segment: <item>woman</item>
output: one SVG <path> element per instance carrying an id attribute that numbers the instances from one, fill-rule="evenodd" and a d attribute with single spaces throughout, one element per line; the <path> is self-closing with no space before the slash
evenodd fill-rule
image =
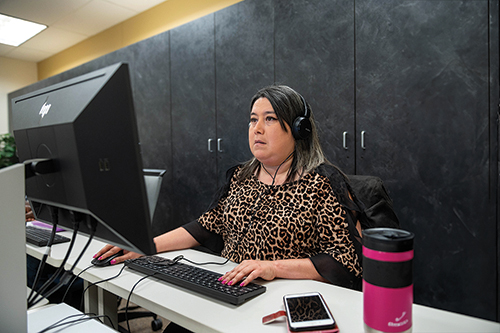
<path id="1" fill-rule="evenodd" d="M 324 281 L 359 290 L 361 273 L 359 235 L 353 213 L 358 208 L 351 199 L 346 178 L 338 169 L 327 162 L 320 146 L 310 107 L 298 93 L 286 86 L 270 86 L 260 90 L 252 99 L 248 137 L 251 151 L 254 157 L 249 161 L 228 171 L 228 182 L 221 190 L 212 207 L 197 220 L 159 236 L 154 239 L 158 253 L 217 243 L 222 256 L 240 264 L 220 278 L 221 283 L 231 285 L 237 284 L 244 285 L 257 278 L 271 280 L 276 278 L 309 279 Z M 94 256 L 105 258 L 119 251 L 116 247 L 106 246 Z M 114 264 L 140 255 L 126 251 L 124 256 L 116 258 Z M 293 124 L 301 120 L 301 124 Z"/>

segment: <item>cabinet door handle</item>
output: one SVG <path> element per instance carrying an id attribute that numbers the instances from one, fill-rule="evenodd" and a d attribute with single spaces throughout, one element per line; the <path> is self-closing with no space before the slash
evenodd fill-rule
<path id="1" fill-rule="evenodd" d="M 218 138 L 217 143 L 217 148 L 218 152 L 223 152 L 221 145 L 222 141 L 222 139 L 220 138 Z"/>
<path id="2" fill-rule="evenodd" d="M 366 131 L 361 131 L 361 147 L 362 149 L 366 149 L 365 142 L 365 135 Z"/>
<path id="3" fill-rule="evenodd" d="M 344 131 L 343 134 L 343 147 L 346 151 L 348 149 L 347 144 L 347 136 L 348 132 L 346 131 Z"/>
<path id="4" fill-rule="evenodd" d="M 208 138 L 208 150 L 209 152 L 213 152 L 212 145 L 212 141 L 214 140 L 210 138 L 209 140 Z"/>

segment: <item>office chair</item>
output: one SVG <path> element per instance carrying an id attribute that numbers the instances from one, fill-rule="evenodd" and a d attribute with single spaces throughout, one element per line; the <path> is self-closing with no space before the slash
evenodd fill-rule
<path id="1" fill-rule="evenodd" d="M 350 184 L 357 198 L 363 204 L 359 207 L 363 210 L 359 214 L 358 219 L 361 223 L 363 229 L 384 227 L 389 228 L 400 228 L 400 224 L 397 216 L 394 210 L 393 203 L 383 182 L 379 177 L 363 175 L 348 175 Z"/>
<path id="2" fill-rule="evenodd" d="M 154 212 L 156 208 L 157 203 L 160 192 L 162 180 L 166 170 L 152 169 L 143 169 L 144 177 L 147 194 L 151 219 L 153 219 Z"/>
<path id="3" fill-rule="evenodd" d="M 143 169 L 144 177 L 148 201 L 151 220 L 152 224 L 154 214 L 159 196 L 163 177 L 166 172 L 165 170 L 151 169 Z M 136 306 L 122 309 L 119 309 L 118 318 L 118 322 L 122 322 L 126 320 L 125 311 L 127 311 L 127 317 L 129 321 L 137 318 L 153 317 L 151 324 L 153 331 L 157 331 L 161 329 L 163 325 L 162 320 L 155 314 L 151 312 L 140 311 L 138 312 L 129 312 L 141 307 Z M 121 332 L 128 332 L 120 327 L 119 327 Z M 118 298 L 118 302 L 119 304 L 122 298 Z"/>

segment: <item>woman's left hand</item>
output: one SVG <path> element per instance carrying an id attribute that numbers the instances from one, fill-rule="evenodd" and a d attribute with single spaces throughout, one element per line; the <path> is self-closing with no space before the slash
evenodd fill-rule
<path id="1" fill-rule="evenodd" d="M 230 285 L 234 285 L 240 282 L 240 286 L 244 286 L 259 277 L 265 280 L 273 280 L 276 276 L 276 269 L 273 261 L 245 260 L 236 267 L 222 276 L 219 280 L 224 284 Z"/>
<path id="2" fill-rule="evenodd" d="M 26 222 L 33 221 L 35 220 L 33 212 L 29 203 L 27 202 L 25 202 L 25 220 Z"/>

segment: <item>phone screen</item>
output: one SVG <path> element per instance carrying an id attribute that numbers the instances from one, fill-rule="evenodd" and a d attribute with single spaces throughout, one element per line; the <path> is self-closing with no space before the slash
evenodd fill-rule
<path id="1" fill-rule="evenodd" d="M 331 328 L 334 326 L 335 322 L 326 305 L 323 299 L 319 293 L 311 293 L 313 294 L 293 295 L 284 296 L 285 305 L 290 329 L 297 331 L 310 329 Z"/>

